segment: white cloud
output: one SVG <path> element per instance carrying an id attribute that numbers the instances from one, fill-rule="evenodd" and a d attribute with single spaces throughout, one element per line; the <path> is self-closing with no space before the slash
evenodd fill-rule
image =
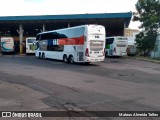
<path id="1" fill-rule="evenodd" d="M 95 13 L 107 13 L 124 12 L 135 11 L 135 5 L 138 0 L 0 0 L 1 5 L 0 10 L 1 11 L 0 16 L 10 16 L 29 15 L 46 15 L 65 14 L 76 14 Z"/>
<path id="2" fill-rule="evenodd" d="M 90 13 L 101 13 L 120 12 L 124 12 L 135 11 L 135 2 L 136 4 L 137 0 L 95 0 L 0 0 L 1 3 L 3 3 L 3 5 L 1 5 L 0 10 L 4 10 L 5 8 L 5 11 L 1 13 L 1 17 L 3 15 L 32 15 L 41 14 L 39 15 L 46 14 L 65 14 Z"/>

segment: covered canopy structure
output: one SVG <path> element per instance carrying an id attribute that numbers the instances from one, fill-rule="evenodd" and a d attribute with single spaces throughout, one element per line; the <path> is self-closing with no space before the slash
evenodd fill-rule
<path id="1" fill-rule="evenodd" d="M 14 37 L 15 41 L 21 44 L 19 45 L 22 45 L 25 40 L 25 37 L 31 37 L 36 36 L 37 33 L 44 31 L 54 30 L 64 28 L 75 26 L 77 26 L 87 24 L 99 24 L 105 26 L 106 30 L 106 36 L 115 36 L 124 35 L 124 28 L 128 27 L 129 24 L 132 16 L 132 14 L 131 12 L 127 12 L 125 13 L 109 13 L 89 14 L 81 14 L 61 15 L 50 15 L 22 16 L 4 16 L 0 17 L 0 37 L 5 36 L 7 36 Z M 22 51 L 19 52 L 22 53 Z"/>

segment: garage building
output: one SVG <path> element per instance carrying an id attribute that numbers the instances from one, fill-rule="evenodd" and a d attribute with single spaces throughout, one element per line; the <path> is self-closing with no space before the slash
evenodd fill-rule
<path id="1" fill-rule="evenodd" d="M 35 37 L 39 32 L 53 30 L 70 27 L 82 25 L 87 24 L 99 24 L 105 26 L 106 30 L 106 36 L 119 36 L 124 35 L 124 28 L 127 28 L 129 25 L 132 15 L 132 13 L 131 12 L 127 12 L 125 13 L 109 13 L 89 14 L 81 14 L 61 15 L 45 15 L 25 16 L 1 16 L 0 19 L 0 37 L 9 36 L 14 38 L 15 42 L 16 52 L 19 52 L 19 46 L 24 44 L 23 43 L 25 42 L 25 38 L 28 37 Z M 22 52 L 21 50 L 20 53 L 24 53 L 25 51 L 25 47 Z"/>

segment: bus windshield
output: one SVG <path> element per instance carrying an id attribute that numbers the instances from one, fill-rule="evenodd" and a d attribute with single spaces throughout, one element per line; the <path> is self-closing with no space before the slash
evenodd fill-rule
<path id="1" fill-rule="evenodd" d="M 35 42 L 36 39 L 29 39 L 28 38 L 27 43 L 31 43 Z"/>
<path id="2" fill-rule="evenodd" d="M 117 47 L 126 47 L 127 45 L 127 38 L 121 37 L 123 38 L 116 38 L 116 43 Z"/>
<path id="3" fill-rule="evenodd" d="M 112 44 L 114 40 L 114 38 L 109 38 L 106 40 L 106 44 Z"/>
<path id="4" fill-rule="evenodd" d="M 95 51 L 103 50 L 104 41 L 100 41 L 92 40 L 90 42 L 90 50 Z"/>

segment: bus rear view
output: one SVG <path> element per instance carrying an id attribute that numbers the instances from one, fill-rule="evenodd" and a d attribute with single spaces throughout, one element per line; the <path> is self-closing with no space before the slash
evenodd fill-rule
<path id="1" fill-rule="evenodd" d="M 36 53 L 35 52 L 35 46 L 34 41 L 35 43 L 36 39 L 35 37 L 30 37 L 26 38 L 26 54 Z"/>
<path id="2" fill-rule="evenodd" d="M 105 29 L 104 27 L 99 25 L 100 26 L 96 25 L 91 25 L 93 26 L 88 26 L 88 28 L 86 34 L 87 34 L 86 37 L 87 35 L 86 40 L 86 44 L 85 49 L 86 47 L 85 54 L 85 62 L 97 62 L 104 61 L 105 57 Z"/>
<path id="3" fill-rule="evenodd" d="M 112 37 L 107 37 L 106 40 L 106 56 L 118 56 L 118 57 L 127 55 L 127 51 L 128 39 L 126 37 L 120 36 L 114 36 Z"/>
<path id="4" fill-rule="evenodd" d="M 0 41 L 1 43 L 1 50 L 3 54 L 6 53 L 13 53 L 14 51 L 14 41 L 12 37 L 2 37 Z"/>

